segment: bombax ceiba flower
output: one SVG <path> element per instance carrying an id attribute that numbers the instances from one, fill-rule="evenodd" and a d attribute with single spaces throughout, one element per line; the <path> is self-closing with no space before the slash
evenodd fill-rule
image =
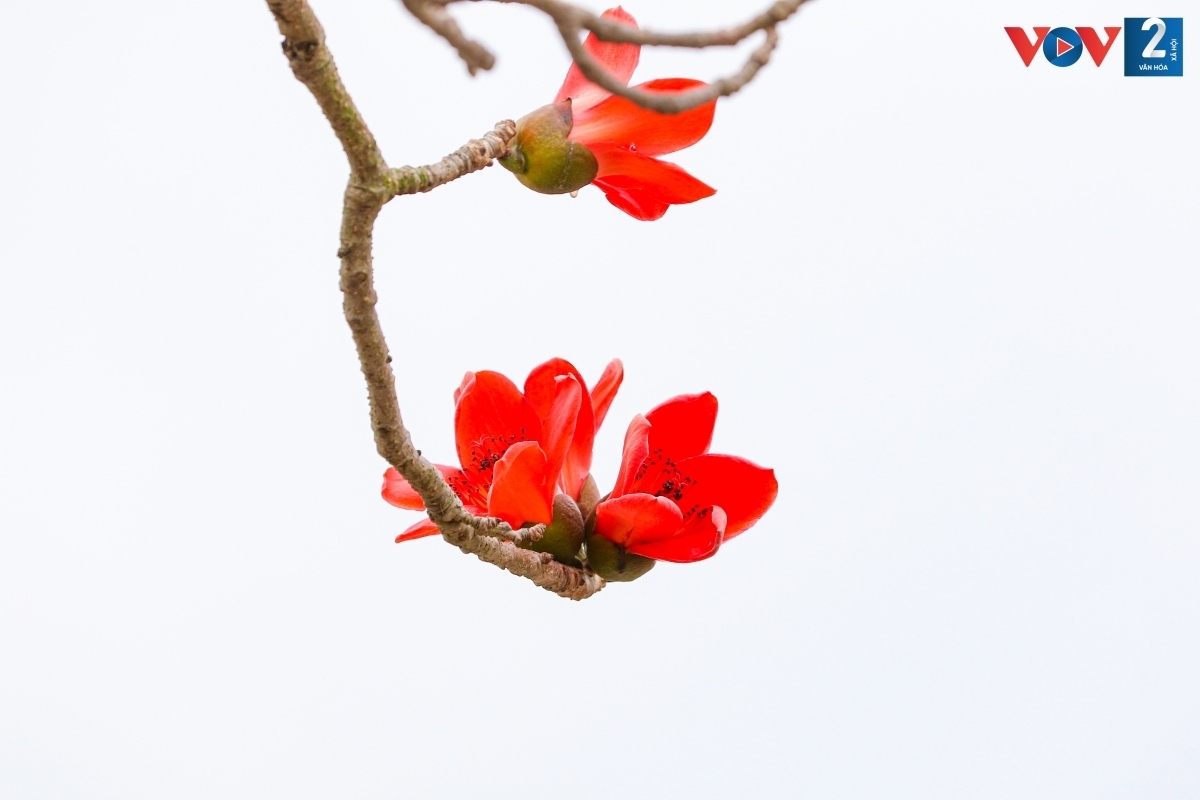
<path id="1" fill-rule="evenodd" d="M 497 372 L 468 373 L 455 395 L 456 441 L 461 467 L 436 467 L 471 514 L 500 518 L 514 528 L 547 525 L 541 540 L 524 545 L 572 566 L 586 565 L 606 580 L 629 581 L 641 576 L 660 560 L 684 564 L 709 558 L 726 542 L 750 528 L 773 505 L 778 489 L 774 472 L 740 457 L 708 453 L 717 415 L 717 399 L 710 393 L 677 396 L 634 418 L 626 434 L 619 473 L 613 491 L 601 498 L 590 472 L 594 439 L 624 377 L 620 360 L 613 360 L 590 390 L 575 367 L 563 359 L 553 359 L 532 370 L 522 389 Z M 389 469 L 384 475 L 383 498 L 402 509 L 423 510 L 422 498 L 395 469 Z M 436 534 L 437 526 L 428 517 L 396 537 L 399 542 Z"/>
<path id="2" fill-rule="evenodd" d="M 572 193 L 591 183 L 603 191 L 609 202 L 639 220 L 661 219 L 670 205 L 688 203 L 714 195 L 715 190 L 677 166 L 656 158 L 694 145 L 710 130 L 715 110 L 715 100 L 680 114 L 665 114 L 645 109 L 626 99 L 614 95 L 588 80 L 573 62 L 553 103 L 536 110 L 518 120 L 516 139 L 510 154 L 499 161 L 527 187 L 546 194 Z M 583 47 L 613 77 L 627 85 L 640 58 L 640 45 L 604 42 L 589 33 Z M 679 93 L 706 86 L 702 81 L 680 78 L 652 80 L 635 87 L 651 93 Z M 637 21 L 620 7 L 604 12 L 603 17 L 635 27 Z"/>
<path id="3" fill-rule="evenodd" d="M 532 549 L 548 552 L 565 563 L 574 563 L 583 541 L 583 517 L 577 507 L 590 499 L 593 507 L 597 496 L 594 482 L 588 484 L 594 438 L 624 377 L 620 360 L 611 361 L 591 390 L 573 365 L 562 359 L 553 359 L 532 370 L 522 390 L 502 374 L 490 371 L 468 372 L 455 393 L 455 438 L 460 467 L 435 465 L 468 512 L 477 516 L 498 518 L 515 528 L 547 523 L 549 527 Z M 418 492 L 392 467 L 384 474 L 383 498 L 393 505 L 404 509 L 425 510 Z M 438 534 L 437 525 L 427 517 L 401 533 L 395 541 L 400 542 Z"/>

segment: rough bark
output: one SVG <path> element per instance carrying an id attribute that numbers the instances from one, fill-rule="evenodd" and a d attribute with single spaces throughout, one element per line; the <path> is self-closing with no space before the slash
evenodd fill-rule
<path id="1" fill-rule="evenodd" d="M 521 549 L 510 540 L 531 537 L 499 521 L 470 515 L 431 463 L 421 456 L 402 420 L 389 351 L 377 313 L 372 260 L 373 227 L 383 205 L 397 195 L 423 192 L 490 165 L 493 159 L 506 155 L 516 128 L 513 122 L 505 120 L 479 139 L 471 141 L 434 165 L 391 169 L 341 81 L 320 24 L 305 0 L 266 0 L 284 38 L 282 48 L 297 79 L 313 94 L 347 155 L 351 172 L 344 198 L 339 254 L 344 316 L 350 328 L 368 390 L 371 423 L 378 453 L 414 486 L 445 539 L 462 550 L 558 594 L 574 600 L 585 599 L 601 589 L 605 582 L 589 570 L 567 567 L 539 553 Z"/>

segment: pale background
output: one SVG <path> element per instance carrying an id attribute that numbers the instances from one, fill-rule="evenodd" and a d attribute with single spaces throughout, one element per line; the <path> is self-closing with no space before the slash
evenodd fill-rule
<path id="1" fill-rule="evenodd" d="M 432 539 L 397 547 L 391 538 L 417 517 L 382 503 L 361 378 L 340 309 L 335 254 L 345 160 L 310 95 L 291 75 L 264 2 L 6 2 L 2 6 L 0 161 L 0 798 L 1189 798 L 1200 796 L 1200 244 L 1196 2 L 1035 2 L 891 4 L 817 0 L 786 26 L 777 59 L 745 93 L 721 104 L 711 135 L 674 159 L 720 191 L 653 224 L 634 223 L 588 188 L 575 200 L 534 195 L 498 167 L 384 209 L 375 261 L 406 420 L 427 455 L 452 460 L 451 393 L 466 369 L 496 368 L 516 378 L 552 354 L 571 358 L 591 380 L 616 355 L 628 377 L 598 444 L 596 473 L 608 488 L 628 418 L 675 393 L 713 390 L 722 402 L 715 447 L 777 468 L 780 501 L 761 524 L 705 564 L 660 569 L 581 604 L 566 602 Z M 393 165 L 425 163 L 552 98 L 567 62 L 547 21 L 524 9 L 472 6 L 460 15 L 500 56 L 495 72 L 470 80 L 453 52 L 388 0 L 315 0 L 343 75 Z M 1112 25 L 1143 15 L 1186 16 L 1187 77 L 1124 79 L 1120 40 L 1103 67 L 1023 67 L 1002 25 Z M 740 21 L 761 3 L 629 1 L 642 23 L 669 28 Z M 637 78 L 718 75 L 744 53 L 645 53 Z"/>

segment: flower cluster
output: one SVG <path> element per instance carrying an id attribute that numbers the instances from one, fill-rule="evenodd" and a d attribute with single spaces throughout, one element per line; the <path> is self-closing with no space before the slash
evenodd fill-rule
<path id="1" fill-rule="evenodd" d="M 590 389 L 574 366 L 562 359 L 553 359 L 532 370 L 522 390 L 502 374 L 488 371 L 467 374 L 455 395 L 455 435 L 460 467 L 436 466 L 470 513 L 502 519 L 514 528 L 547 525 L 541 540 L 523 546 L 550 554 L 565 565 L 588 566 L 607 580 L 625 581 L 640 577 L 659 560 L 680 563 L 699 561 L 714 555 L 722 544 L 751 527 L 772 506 L 778 490 L 774 472 L 737 456 L 708 453 L 717 414 L 717 399 L 710 393 L 677 396 L 634 418 L 627 429 L 619 472 L 613 490 L 602 498 L 590 472 L 594 439 L 624 377 L 621 361 L 613 360 Z M 403 509 L 424 510 L 420 496 L 396 470 L 390 468 L 384 475 L 383 498 Z M 437 526 L 428 517 L 397 536 L 397 543 L 438 533 Z"/>
<path id="2" fill-rule="evenodd" d="M 602 190 L 609 202 L 637 219 L 647 221 L 662 218 L 670 205 L 688 203 L 712 196 L 716 191 L 674 164 L 656 158 L 683 149 L 699 141 L 712 126 L 716 100 L 679 114 L 664 114 L 646 109 L 593 84 L 573 62 L 553 103 L 538 109 L 517 121 L 517 138 L 510 154 L 499 161 L 527 187 L 546 194 L 572 193 L 591 183 Z M 604 42 L 590 33 L 583 44 L 591 57 L 613 77 L 627 86 L 640 59 L 640 45 Z M 678 94 L 707 85 L 701 81 L 681 78 L 652 80 L 635 87 L 651 93 Z M 603 17 L 637 28 L 636 20 L 620 7 L 604 12 Z"/>

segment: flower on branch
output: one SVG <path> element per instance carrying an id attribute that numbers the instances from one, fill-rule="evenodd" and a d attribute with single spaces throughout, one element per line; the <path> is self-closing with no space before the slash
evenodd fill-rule
<path id="1" fill-rule="evenodd" d="M 710 393 L 676 396 L 633 420 L 626 433 L 620 470 L 613 491 L 599 503 L 587 526 L 587 551 L 590 567 L 607 580 L 633 580 L 648 571 L 658 559 L 682 564 L 712 557 L 721 545 L 751 527 L 772 505 L 779 489 L 774 472 L 740 457 L 708 453 L 717 415 L 717 399 Z"/>
<path id="2" fill-rule="evenodd" d="M 642 108 L 631 101 L 613 94 L 588 80 L 573 62 L 553 103 L 528 114 L 517 122 L 517 137 L 510 154 L 499 161 L 527 187 L 546 194 L 572 193 L 591 183 L 602 190 L 611 204 L 640 220 L 660 219 L 671 205 L 693 202 L 713 195 L 716 191 L 674 164 L 656 158 L 694 145 L 708 132 L 714 118 L 716 100 L 679 114 L 665 114 Z M 627 86 L 640 58 L 640 45 L 604 42 L 590 33 L 584 43 L 585 50 L 612 76 Z M 676 94 L 707 85 L 702 81 L 680 78 L 652 80 L 635 87 L 651 93 Z M 620 7 L 604 12 L 603 17 L 637 28 L 636 20 Z"/>
<path id="3" fill-rule="evenodd" d="M 582 520 L 577 507 L 587 488 L 595 433 L 603 421 L 624 376 L 620 360 L 611 361 L 591 391 L 573 365 L 562 359 L 553 359 L 532 370 L 522 391 L 503 374 L 490 371 L 468 372 L 455 393 L 455 435 L 460 467 L 435 465 L 465 507 L 474 516 L 498 518 L 515 529 L 540 524 L 550 525 L 541 539 L 530 546 L 571 563 L 582 543 Z M 384 474 L 383 499 L 403 509 L 425 510 L 421 496 L 393 467 Z M 401 533 L 395 541 L 400 542 L 437 534 L 440 530 L 428 517 Z M 556 498 L 561 494 L 571 501 L 571 507 Z"/>
<path id="4" fill-rule="evenodd" d="M 515 529 L 545 525 L 541 539 L 520 542 L 520 546 L 548 553 L 565 565 L 586 565 L 606 580 L 631 581 L 648 571 L 658 560 L 685 563 L 711 558 L 721 545 L 751 527 L 773 505 L 778 487 L 773 471 L 739 457 L 708 453 L 717 415 L 717 399 L 710 393 L 677 396 L 634 418 L 626 433 L 619 474 L 612 492 L 601 499 L 590 472 L 594 439 L 624 377 L 620 360 L 613 360 L 590 390 L 574 366 L 562 359 L 552 359 L 532 370 L 522 391 L 510 380 L 497 372 L 468 373 L 455 395 L 456 441 L 461 467 L 436 467 L 471 514 L 501 519 Z M 422 498 L 394 468 L 384 475 L 383 498 L 402 509 L 424 510 Z M 426 518 L 396 537 L 398 542 L 436 534 L 438 527 Z"/>

